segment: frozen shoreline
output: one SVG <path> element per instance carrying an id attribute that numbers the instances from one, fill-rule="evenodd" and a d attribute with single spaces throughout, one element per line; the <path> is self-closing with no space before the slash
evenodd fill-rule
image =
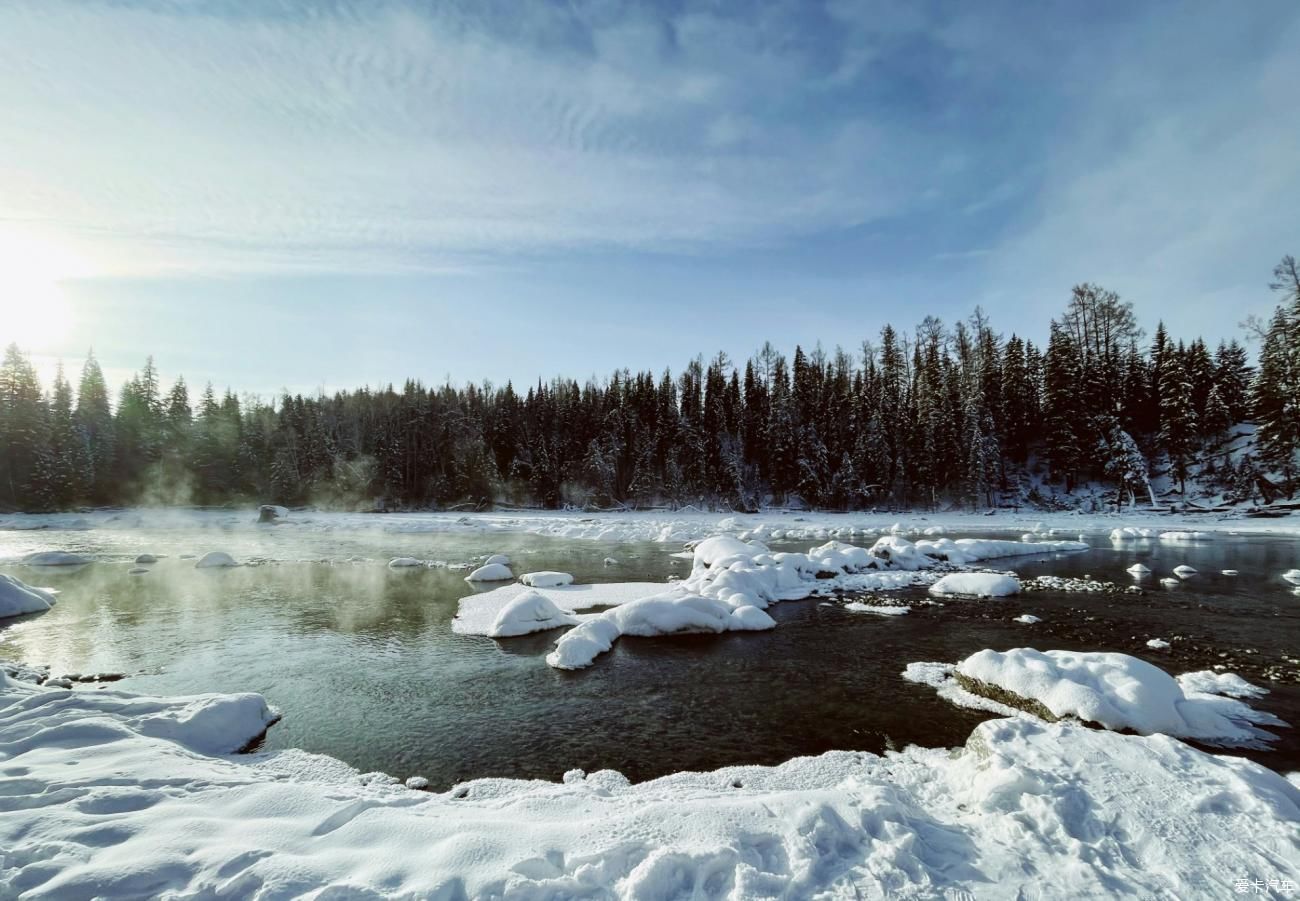
<path id="1" fill-rule="evenodd" d="M 912 748 L 896 753 L 832 752 L 771 767 L 731 767 L 707 773 L 681 773 L 634 786 L 612 771 L 567 773 L 561 782 L 478 779 L 439 794 L 410 790 L 325 757 L 294 751 L 235 756 L 223 753 L 256 735 L 272 715 L 258 695 L 147 700 L 124 692 L 44 689 L 8 681 L 0 687 L 0 864 L 0 895 L 119 898 L 190 892 L 218 896 L 297 897 L 331 887 L 357 897 L 552 897 L 707 898 L 938 896 L 961 889 L 982 898 L 1073 898 L 1138 894 L 1192 898 L 1227 897 L 1238 877 L 1300 880 L 1300 788 L 1267 769 L 1237 758 L 1204 754 L 1166 736 L 1136 737 L 1019 717 L 983 722 L 959 751 Z"/>

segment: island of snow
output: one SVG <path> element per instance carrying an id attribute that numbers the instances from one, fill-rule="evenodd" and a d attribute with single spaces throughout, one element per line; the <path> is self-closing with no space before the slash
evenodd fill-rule
<path id="1" fill-rule="evenodd" d="M 1001 652 L 983 649 L 941 673 L 955 680 L 958 689 L 1008 708 L 1022 710 L 1049 720 L 1072 717 L 1113 730 L 1130 730 L 1142 735 L 1162 734 L 1228 746 L 1258 746 L 1277 737 L 1256 726 L 1287 726 L 1282 720 L 1215 691 L 1208 691 L 1204 680 L 1194 688 L 1183 684 L 1158 667 L 1130 655 L 1105 652 L 1038 651 L 1027 647 Z M 933 679 L 934 670 L 924 670 L 925 679 L 916 678 L 918 671 L 911 671 L 908 678 L 942 687 L 942 680 Z M 962 691 L 940 692 L 957 703 L 962 703 Z M 944 664 L 926 664 L 921 666 L 945 668 Z"/>
<path id="2" fill-rule="evenodd" d="M 1021 588 L 1019 581 L 1013 576 L 996 573 L 955 573 L 944 576 L 931 586 L 929 590 L 932 594 L 943 596 L 1003 597 L 1018 594 Z"/>

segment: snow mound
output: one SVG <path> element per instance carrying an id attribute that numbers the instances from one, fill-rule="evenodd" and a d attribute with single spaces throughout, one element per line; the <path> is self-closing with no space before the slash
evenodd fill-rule
<path id="1" fill-rule="evenodd" d="M 1026 624 L 1035 624 L 1041 622 L 1041 618 L 1031 614 L 1023 614 L 1012 619 L 1015 622 Z"/>
<path id="2" fill-rule="evenodd" d="M 509 581 L 513 580 L 514 576 L 508 565 L 500 563 L 488 563 L 474 570 L 465 577 L 465 581 L 476 582 Z"/>
<path id="3" fill-rule="evenodd" d="M 575 578 L 569 573 L 550 571 L 538 571 L 540 572 L 528 573 L 520 576 L 520 581 L 526 585 L 539 588 L 553 588 L 572 584 Z"/>
<path id="4" fill-rule="evenodd" d="M 1212 533 L 1201 531 L 1170 531 L 1159 534 L 1159 540 L 1164 542 L 1177 543 L 1194 542 L 1211 540 L 1215 537 Z"/>
<path id="5" fill-rule="evenodd" d="M 550 600 L 561 612 L 568 613 L 595 607 L 613 607 L 664 592 L 669 586 L 664 583 L 640 582 L 574 585 L 545 589 L 532 589 L 520 584 L 505 585 L 479 594 L 472 594 L 460 600 L 457 615 L 452 624 L 452 629 L 456 634 L 491 636 L 493 625 L 507 605 L 524 593 L 537 593 Z"/>
<path id="6" fill-rule="evenodd" d="M 420 567 L 424 565 L 423 561 L 412 557 L 397 557 L 390 560 L 387 564 L 388 568 L 396 569 Z"/>
<path id="7" fill-rule="evenodd" d="M 1114 529 L 1110 534 L 1110 541 L 1116 542 L 1157 538 L 1157 530 L 1148 528 L 1128 526 Z"/>
<path id="8" fill-rule="evenodd" d="M 484 898 L 882 898 L 1035 897 L 1049 901 L 1116 896 L 1230 897 L 1241 872 L 1300 882 L 1300 788 L 1247 760 L 1206 754 L 1164 737 L 1137 737 L 1020 718 L 982 722 L 959 750 L 912 748 L 885 756 L 837 751 L 772 767 L 747 766 L 678 774 L 634 785 L 614 772 L 570 773 L 563 782 L 481 779 L 441 792 L 417 792 L 360 774 L 336 761 L 295 751 L 219 757 L 141 730 L 142 716 L 179 717 L 184 703 L 102 692 L 68 693 L 11 685 L 0 686 L 0 752 L 6 757 L 0 896 L 131 898 L 147 897 Z M 250 738 L 264 716 L 248 716 L 220 744 L 226 748 Z"/>
<path id="9" fill-rule="evenodd" d="M 1300 569 L 1291 569 L 1282 574 L 1283 579 L 1295 585 L 1300 585 Z"/>
<path id="10" fill-rule="evenodd" d="M 1177 587 L 1182 583 L 1178 578 L 1166 577 L 1160 580 L 1161 584 L 1167 588 Z"/>
<path id="11" fill-rule="evenodd" d="M 157 563 L 158 559 L 155 555 L 146 553 L 137 556 L 134 561 L 137 565 L 145 565 Z"/>
<path id="12" fill-rule="evenodd" d="M 1198 571 L 1193 567 L 1186 565 L 1181 565 L 1174 568 L 1173 571 L 1174 575 L 1181 579 L 1185 579 L 1197 574 Z"/>
<path id="13" fill-rule="evenodd" d="M 22 558 L 22 563 L 33 566 L 79 566 L 93 562 L 91 558 L 65 551 L 48 551 L 31 553 Z"/>
<path id="14" fill-rule="evenodd" d="M 559 638 L 554 651 L 547 658 L 548 665 L 562 669 L 576 669 L 589 666 L 598 655 L 609 650 L 616 639 L 624 635 L 648 637 L 688 633 L 720 633 L 728 631 L 751 631 L 775 628 L 775 621 L 761 609 L 749 604 L 733 605 L 719 599 L 684 593 L 679 589 L 625 603 L 583 623 Z"/>
<path id="15" fill-rule="evenodd" d="M 1235 576 L 1239 574 L 1239 571 L 1235 569 L 1225 569 L 1221 570 L 1221 574 L 1227 576 Z"/>
<path id="16" fill-rule="evenodd" d="M 1056 718 L 1072 717 L 1113 730 L 1131 730 L 1143 735 L 1162 734 L 1226 745 L 1255 745 L 1276 737 L 1257 728 L 1253 724 L 1285 725 L 1270 714 L 1258 712 L 1237 700 L 1193 692 L 1190 696 L 1171 675 L 1144 660 L 1124 654 L 1103 652 L 1038 651 L 1026 647 L 1003 652 L 983 649 L 957 664 L 957 674 L 1041 705 Z"/>
<path id="17" fill-rule="evenodd" d="M 275 523 L 288 518 L 289 514 L 289 510 L 285 507 L 277 505 L 260 505 L 258 512 L 258 524 Z"/>
<path id="18" fill-rule="evenodd" d="M 195 563 L 195 568 L 211 568 L 234 567 L 239 565 L 228 553 L 217 551 L 213 551 L 206 554 Z"/>
<path id="19" fill-rule="evenodd" d="M 844 605 L 846 610 L 857 613 L 866 613 L 887 616 L 899 616 L 911 613 L 911 606 L 891 606 L 871 605 L 860 602 L 850 602 Z"/>
<path id="20" fill-rule="evenodd" d="M 10 575 L 0 574 L 0 619 L 27 614 L 48 611 L 56 602 L 55 597 L 57 593 L 53 589 L 33 587 Z"/>
<path id="21" fill-rule="evenodd" d="M 995 573 L 955 573 L 944 576 L 930 587 L 930 593 L 943 596 L 961 595 L 979 597 L 1001 597 L 1019 594 L 1021 587 L 1019 581 L 1013 576 Z"/>
<path id="22" fill-rule="evenodd" d="M 486 558 L 483 565 L 498 565 L 509 566 L 511 562 L 510 558 L 507 555 L 498 553 L 499 554 L 494 554 Z"/>
<path id="23" fill-rule="evenodd" d="M 1138 563 L 1129 567 L 1126 571 L 1133 576 L 1141 576 L 1150 574 L 1152 570 L 1143 564 Z"/>
<path id="24" fill-rule="evenodd" d="M 1152 638 L 1145 643 L 1148 648 L 1159 650 L 1167 649 L 1171 646 L 1169 642 L 1165 640 L 1157 638 Z"/>
<path id="25" fill-rule="evenodd" d="M 488 634 L 497 638 L 517 636 L 576 624 L 579 620 L 569 611 L 562 610 L 550 599 L 534 590 L 522 592 L 504 606 L 493 622 Z"/>

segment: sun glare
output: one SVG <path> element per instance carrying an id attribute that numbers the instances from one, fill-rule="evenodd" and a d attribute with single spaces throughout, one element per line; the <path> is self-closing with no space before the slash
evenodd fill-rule
<path id="1" fill-rule="evenodd" d="M 55 244 L 0 229 L 0 347 L 16 341 L 25 350 L 42 350 L 58 343 L 66 334 L 72 323 L 72 309 L 62 282 L 82 274 L 82 266 L 76 256 Z"/>

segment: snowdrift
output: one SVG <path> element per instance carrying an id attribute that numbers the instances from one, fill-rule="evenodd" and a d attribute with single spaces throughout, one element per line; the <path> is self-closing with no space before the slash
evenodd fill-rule
<path id="1" fill-rule="evenodd" d="M 913 748 L 883 756 L 834 751 L 772 767 L 733 767 L 706 773 L 682 773 L 635 785 L 613 771 L 570 771 L 561 782 L 481 779 L 438 793 L 410 790 L 374 774 L 366 778 L 337 761 L 297 751 L 224 756 L 256 736 L 273 716 L 257 696 L 162 700 L 109 691 L 73 692 L 21 686 L 0 676 L 0 843 L 7 855 L 0 873 L 0 896 L 131 898 L 154 897 L 560 898 L 979 898 L 1230 897 L 1241 874 L 1300 881 L 1300 788 L 1260 765 L 1205 753 L 1163 736 L 1141 737 L 1019 718 L 982 722 L 959 750 Z"/>

